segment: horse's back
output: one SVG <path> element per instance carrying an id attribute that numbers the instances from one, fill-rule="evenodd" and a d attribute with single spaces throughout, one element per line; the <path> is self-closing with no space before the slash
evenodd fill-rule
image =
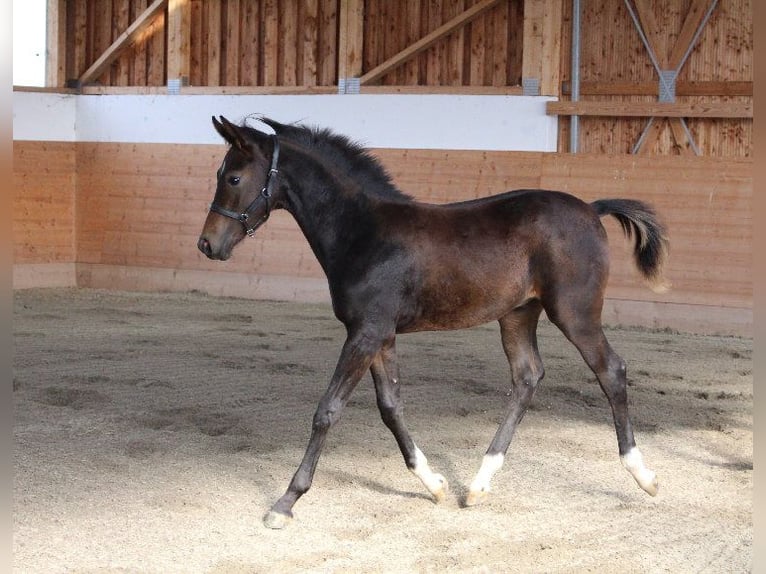
<path id="1" fill-rule="evenodd" d="M 414 210 L 399 220 L 398 230 L 412 258 L 411 291 L 417 294 L 418 304 L 406 330 L 461 328 L 497 319 L 533 299 L 544 299 L 550 293 L 559 292 L 569 284 L 588 284 L 587 289 L 603 289 L 608 271 L 608 256 L 605 232 L 597 214 L 587 203 L 567 193 L 538 190 L 520 190 L 473 200 L 443 205 L 413 204 Z"/>

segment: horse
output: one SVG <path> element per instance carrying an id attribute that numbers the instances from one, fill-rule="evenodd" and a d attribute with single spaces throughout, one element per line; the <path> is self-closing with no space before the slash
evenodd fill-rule
<path id="1" fill-rule="evenodd" d="M 270 129 L 263 130 L 212 117 L 214 127 L 229 146 L 217 172 L 216 190 L 196 246 L 212 260 L 229 260 L 233 248 L 267 221 L 272 210 L 284 209 L 294 217 L 327 277 L 334 315 L 346 327 L 346 336 L 333 376 L 315 411 L 307 449 L 285 492 L 262 518 L 266 528 L 283 528 L 292 519 L 295 502 L 309 490 L 326 438 L 363 375 L 370 371 L 382 422 L 391 430 L 407 466 L 437 503 L 447 496 L 449 482 L 431 468 L 425 455 L 414 442 L 404 422 L 395 336 L 418 331 L 462 329 L 498 320 L 502 345 L 510 365 L 511 383 L 507 411 L 461 504 L 470 507 L 487 498 L 493 476 L 501 467 L 515 431 L 545 374 L 535 335 L 542 310 L 576 348 L 595 375 L 611 407 L 621 462 L 640 487 L 654 497 L 659 489 L 656 474 L 646 466 L 635 439 L 628 411 L 626 365 L 607 341 L 600 321 L 609 270 L 608 236 L 599 218 L 613 215 L 633 245 L 633 259 L 648 286 L 660 292 L 667 286 L 662 274 L 669 246 L 665 227 L 650 205 L 631 199 L 601 199 L 587 203 L 567 193 L 547 190 L 516 190 L 458 203 L 434 204 L 420 202 L 398 189 L 381 163 L 367 148 L 329 129 L 257 118 Z"/>

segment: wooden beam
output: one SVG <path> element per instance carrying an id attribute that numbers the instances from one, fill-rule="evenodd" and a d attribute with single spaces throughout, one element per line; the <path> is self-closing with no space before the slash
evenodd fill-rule
<path id="1" fill-rule="evenodd" d="M 559 95 L 561 48 L 561 28 L 563 15 L 562 8 L 562 0 L 524 0 L 523 27 L 522 79 L 537 79 L 539 83 L 539 95 Z"/>
<path id="2" fill-rule="evenodd" d="M 100 77 L 116 59 L 120 56 L 123 51 L 131 45 L 147 26 L 151 24 L 153 19 L 159 12 L 165 8 L 168 0 L 155 0 L 111 45 L 79 78 L 79 82 L 82 86 Z"/>
<path id="3" fill-rule="evenodd" d="M 691 6 L 683 24 L 681 31 L 669 56 L 668 63 L 669 69 L 678 69 L 687 50 L 690 46 L 699 27 L 705 15 L 710 7 L 711 0 L 693 0 Z"/>
<path id="4" fill-rule="evenodd" d="M 392 70 L 433 45 L 444 37 L 460 27 L 464 26 L 498 4 L 501 0 L 482 0 L 452 19 L 445 23 L 410 46 L 401 51 L 366 73 L 360 77 L 360 84 L 365 85 L 382 77 Z"/>
<path id="5" fill-rule="evenodd" d="M 622 117 L 684 117 L 713 118 L 753 118 L 753 102 L 662 103 L 656 102 L 616 102 L 582 101 L 576 102 L 566 101 L 546 102 L 546 114 L 551 115 L 566 115 Z"/>
<path id="6" fill-rule="evenodd" d="M 221 52 L 222 28 L 221 21 L 222 17 L 221 6 L 221 0 L 210 0 L 206 3 L 207 13 L 207 19 L 204 24 L 202 37 L 206 51 L 207 71 L 207 86 L 219 86 L 221 83 Z"/>
<path id="7" fill-rule="evenodd" d="M 679 81 L 676 85 L 676 96 L 753 96 L 753 81 Z M 658 96 L 658 85 L 657 81 L 647 82 L 611 82 L 607 81 L 593 82 L 584 81 L 580 85 L 580 95 L 638 96 Z M 571 84 L 565 81 L 562 85 L 562 95 L 571 95 Z"/>
<path id="8" fill-rule="evenodd" d="M 46 18 L 47 22 L 46 41 L 46 72 L 45 87 L 63 87 L 66 82 L 66 42 L 67 38 L 66 31 L 66 0 L 47 0 L 47 13 Z"/>
<path id="9" fill-rule="evenodd" d="M 338 70 L 338 79 L 345 78 L 359 77 L 362 71 L 363 57 L 364 23 L 364 0 L 340 0 L 339 29 Z"/>
<path id="10" fill-rule="evenodd" d="M 180 79 L 183 85 L 188 85 L 191 58 L 190 41 L 191 13 L 189 0 L 168 0 L 167 41 L 166 68 L 167 67 L 167 80 Z"/>
<path id="11" fill-rule="evenodd" d="M 680 155 L 693 156 L 694 154 L 691 143 L 683 126 L 681 118 L 674 117 L 668 119 L 675 144 L 675 148 L 679 150 Z"/>
<path id="12" fill-rule="evenodd" d="M 542 52 L 543 58 L 541 67 L 540 90 L 540 95 L 548 95 L 557 96 L 560 84 L 561 43 L 563 12 L 562 0 L 546 0 L 544 10 L 542 45 Z"/>
<path id="13" fill-rule="evenodd" d="M 668 70 L 668 53 L 666 40 L 666 36 L 660 33 L 651 4 L 648 0 L 635 0 L 635 6 L 643 31 L 656 58 L 660 69 L 664 70 Z"/>

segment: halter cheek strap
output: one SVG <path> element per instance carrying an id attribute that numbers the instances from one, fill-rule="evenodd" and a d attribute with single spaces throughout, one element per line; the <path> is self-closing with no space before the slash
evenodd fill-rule
<path id="1" fill-rule="evenodd" d="M 210 204 L 209 210 L 229 218 L 239 221 L 243 226 L 247 235 L 252 237 L 256 229 L 266 222 L 270 215 L 271 209 L 270 197 L 272 197 L 274 188 L 276 184 L 276 177 L 279 173 L 278 166 L 279 154 L 280 150 L 277 136 L 272 134 L 273 147 L 273 151 L 271 163 L 264 186 L 258 196 L 240 213 L 220 207 L 214 203 Z M 250 218 L 253 211 L 257 205 L 261 201 L 265 202 L 265 210 L 263 215 L 257 220 L 250 224 Z"/>

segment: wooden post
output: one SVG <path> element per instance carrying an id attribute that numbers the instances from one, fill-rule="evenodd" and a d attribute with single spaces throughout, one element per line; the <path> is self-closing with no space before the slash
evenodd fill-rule
<path id="1" fill-rule="evenodd" d="M 188 85 L 190 72 L 190 5 L 189 0 L 168 0 L 167 41 L 167 81 L 180 80 L 181 85 Z"/>
<path id="2" fill-rule="evenodd" d="M 338 61 L 338 80 L 349 78 L 356 78 L 362 75 L 364 29 L 364 0 L 341 0 L 339 17 L 340 23 Z"/>
<path id="3" fill-rule="evenodd" d="M 524 5 L 522 82 L 530 86 L 538 85 L 537 94 L 531 95 L 544 95 L 559 96 L 560 75 L 561 39 L 562 11 L 563 13 L 562 0 L 525 0 Z"/>
<path id="4" fill-rule="evenodd" d="M 66 0 L 47 0 L 46 67 L 46 76 L 45 83 L 46 87 L 64 87 L 66 79 Z"/>

